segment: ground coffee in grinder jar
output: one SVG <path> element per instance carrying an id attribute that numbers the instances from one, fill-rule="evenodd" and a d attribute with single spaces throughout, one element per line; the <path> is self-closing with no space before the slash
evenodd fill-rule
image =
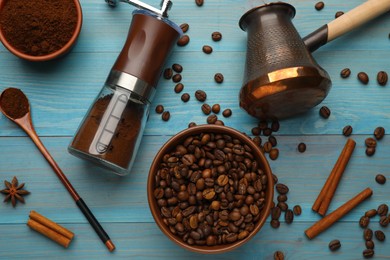
<path id="1" fill-rule="evenodd" d="M 103 88 L 86 115 L 68 149 L 71 154 L 89 160 L 109 169 L 120 175 L 125 175 L 129 173 L 134 162 L 143 133 L 144 127 L 148 116 L 150 103 L 152 99 L 166 59 L 182 33 L 181 28 L 166 18 L 145 10 L 138 10 L 133 12 L 133 17 L 127 40 L 109 75 Z"/>

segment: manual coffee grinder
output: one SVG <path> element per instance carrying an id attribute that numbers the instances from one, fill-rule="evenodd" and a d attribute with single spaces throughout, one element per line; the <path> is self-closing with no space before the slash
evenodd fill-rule
<path id="1" fill-rule="evenodd" d="M 120 175 L 125 175 L 129 173 L 134 162 L 148 116 L 150 104 L 152 100 L 165 63 L 174 45 L 182 34 L 180 27 L 168 19 L 168 11 L 172 5 L 171 0 L 162 0 L 160 10 L 137 0 L 119 0 L 138 7 L 133 13 L 132 21 L 125 44 L 110 72 L 101 91 L 89 109 L 68 149 L 71 154 L 91 161 L 111 170 Z M 109 5 L 113 6 L 117 5 L 117 0 L 105 0 Z"/>

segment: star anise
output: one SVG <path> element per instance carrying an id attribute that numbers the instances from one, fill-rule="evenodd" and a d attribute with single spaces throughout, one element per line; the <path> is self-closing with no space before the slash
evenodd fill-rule
<path id="1" fill-rule="evenodd" d="M 4 182 L 7 189 L 0 190 L 0 193 L 6 194 L 6 196 L 4 200 L 4 202 L 8 202 L 10 200 L 14 208 L 16 206 L 17 200 L 18 200 L 23 203 L 25 202 L 23 197 L 21 196 L 26 195 L 31 193 L 26 190 L 21 189 L 23 188 L 25 184 L 23 183 L 19 185 L 18 186 L 18 181 L 16 177 L 14 177 L 11 183 L 5 180 Z"/>

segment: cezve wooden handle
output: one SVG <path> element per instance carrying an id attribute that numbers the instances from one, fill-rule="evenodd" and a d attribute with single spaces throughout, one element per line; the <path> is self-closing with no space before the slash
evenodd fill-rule
<path id="1" fill-rule="evenodd" d="M 351 10 L 332 21 L 305 37 L 303 39 L 307 47 L 310 51 L 314 51 L 323 45 L 329 42 L 350 31 L 390 10 L 390 0 L 369 0 Z"/>

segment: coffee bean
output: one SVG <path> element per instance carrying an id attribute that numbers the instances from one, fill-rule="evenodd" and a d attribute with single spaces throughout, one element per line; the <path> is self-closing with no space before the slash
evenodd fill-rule
<path id="1" fill-rule="evenodd" d="M 335 18 L 337 18 L 343 15 L 345 13 L 342 11 L 337 11 L 335 14 Z"/>
<path id="2" fill-rule="evenodd" d="M 285 202 L 289 199 L 288 198 L 286 194 L 281 194 L 277 196 L 277 201 L 280 202 Z"/>
<path id="3" fill-rule="evenodd" d="M 214 75 L 214 79 L 216 83 L 222 83 L 224 81 L 224 77 L 222 73 L 217 73 Z"/>
<path id="4" fill-rule="evenodd" d="M 384 137 L 385 133 L 385 129 L 382 127 L 381 126 L 377 127 L 374 131 L 374 135 L 377 140 L 381 140 Z"/>
<path id="5" fill-rule="evenodd" d="M 379 184 L 385 184 L 386 182 L 386 177 L 382 174 L 377 174 L 375 178 L 376 182 Z"/>
<path id="6" fill-rule="evenodd" d="M 277 189 L 278 193 L 283 194 L 287 194 L 289 191 L 288 185 L 287 187 L 285 184 L 279 183 L 277 184 L 276 185 L 276 191 Z"/>
<path id="7" fill-rule="evenodd" d="M 341 243 L 340 240 L 335 239 L 335 240 L 330 241 L 328 246 L 331 251 L 334 251 L 340 248 L 341 247 Z"/>
<path id="8" fill-rule="evenodd" d="M 218 117 L 214 114 L 213 114 L 207 117 L 207 123 L 210 124 L 215 124 L 218 119 Z"/>
<path id="9" fill-rule="evenodd" d="M 351 72 L 352 71 L 348 68 L 344 68 L 340 73 L 340 76 L 343 78 L 348 78 L 350 76 Z"/>
<path id="10" fill-rule="evenodd" d="M 379 222 L 379 224 L 383 227 L 384 227 L 388 226 L 390 221 L 389 217 L 385 216 L 381 216 Z"/>
<path id="11" fill-rule="evenodd" d="M 374 147 L 367 147 L 365 151 L 366 155 L 369 156 L 373 156 L 375 154 L 376 150 Z"/>
<path id="12" fill-rule="evenodd" d="M 365 243 L 366 248 L 369 249 L 374 249 L 375 245 L 373 241 L 371 240 L 367 241 Z"/>
<path id="13" fill-rule="evenodd" d="M 220 105 L 218 104 L 214 104 L 211 109 L 213 113 L 218 114 L 220 111 Z"/>
<path id="14" fill-rule="evenodd" d="M 183 71 L 183 67 L 179 64 L 176 63 L 172 65 L 173 72 L 174 71 L 178 73 L 181 73 Z"/>
<path id="15" fill-rule="evenodd" d="M 376 216 L 377 212 L 377 210 L 376 209 L 372 209 L 370 210 L 369 210 L 365 212 L 365 216 L 370 218 Z"/>
<path id="16" fill-rule="evenodd" d="M 273 207 L 271 210 L 271 218 L 277 220 L 280 218 L 281 213 L 281 209 L 278 207 Z"/>
<path id="17" fill-rule="evenodd" d="M 271 143 L 267 141 L 268 142 L 265 142 L 263 146 L 265 154 L 266 153 L 270 153 L 270 152 L 272 149 L 273 148 Z"/>
<path id="18" fill-rule="evenodd" d="M 297 205 L 296 204 L 293 208 L 293 211 L 296 216 L 297 216 L 301 215 L 302 211 L 301 206 Z"/>
<path id="19" fill-rule="evenodd" d="M 369 81 L 369 77 L 368 77 L 367 73 L 363 72 L 359 72 L 357 76 L 359 81 L 364 84 L 367 85 Z"/>
<path id="20" fill-rule="evenodd" d="M 377 240 L 382 242 L 383 241 L 384 241 L 386 237 L 385 236 L 384 232 L 380 230 L 376 230 L 378 231 L 375 231 L 375 236 Z"/>
<path id="21" fill-rule="evenodd" d="M 268 128 L 263 129 L 263 135 L 266 136 L 270 136 L 272 133 L 272 129 L 267 127 Z"/>
<path id="22" fill-rule="evenodd" d="M 184 87 L 185 86 L 181 83 L 177 83 L 179 84 L 176 84 L 174 89 L 175 93 L 179 93 L 183 91 Z"/>
<path id="23" fill-rule="evenodd" d="M 269 158 L 272 160 L 276 160 L 278 158 L 279 154 L 279 150 L 276 148 L 272 148 L 270 152 L 269 153 Z"/>
<path id="24" fill-rule="evenodd" d="M 220 41 L 222 38 L 222 34 L 219 32 L 213 32 L 211 36 L 213 41 Z"/>
<path id="25" fill-rule="evenodd" d="M 271 227 L 274 228 L 279 228 L 280 224 L 280 221 L 276 219 L 272 219 L 270 223 Z"/>
<path id="26" fill-rule="evenodd" d="M 170 112 L 168 111 L 164 111 L 162 114 L 162 120 L 164 121 L 168 121 L 170 118 Z"/>
<path id="27" fill-rule="evenodd" d="M 186 33 L 187 32 L 189 28 L 189 24 L 188 23 L 184 23 L 180 25 L 181 30 L 182 28 L 183 33 Z"/>
<path id="28" fill-rule="evenodd" d="M 374 256 L 374 250 L 372 249 L 365 249 L 363 252 L 363 257 L 368 258 L 370 258 Z"/>
<path id="29" fill-rule="evenodd" d="M 263 130 L 267 128 L 268 126 L 268 122 L 264 120 L 262 120 L 258 123 L 258 128 L 259 126 L 260 130 Z"/>
<path id="30" fill-rule="evenodd" d="M 288 204 L 284 202 L 278 202 L 277 207 L 279 207 L 283 212 L 284 210 L 284 212 L 288 210 Z"/>
<path id="31" fill-rule="evenodd" d="M 298 144 L 298 150 L 300 153 L 304 153 L 306 150 L 306 144 L 301 142 L 301 143 Z"/>
<path id="32" fill-rule="evenodd" d="M 198 90 L 195 92 L 195 96 L 198 101 L 203 102 L 207 99 L 207 95 L 206 92 L 205 92 L 202 90 Z"/>
<path id="33" fill-rule="evenodd" d="M 191 127 L 197 126 L 198 125 L 194 122 L 190 122 L 188 125 L 189 129 Z"/>
<path id="34" fill-rule="evenodd" d="M 176 83 L 180 82 L 182 79 L 182 78 L 181 74 L 176 74 L 172 77 L 172 81 Z"/>
<path id="35" fill-rule="evenodd" d="M 198 6 L 202 6 L 204 4 L 204 0 L 195 0 L 196 5 Z"/>
<path id="36" fill-rule="evenodd" d="M 331 114 L 331 110 L 326 106 L 322 106 L 320 109 L 319 114 L 320 112 L 320 116 L 326 119 L 329 118 L 330 114 Z"/>
<path id="37" fill-rule="evenodd" d="M 275 132 L 279 131 L 280 125 L 279 121 L 275 120 L 273 122 L 272 120 L 271 126 L 272 127 L 270 127 L 273 132 Z"/>
<path id="38" fill-rule="evenodd" d="M 363 232 L 363 236 L 366 241 L 372 240 L 373 235 L 373 231 L 369 228 L 366 228 Z"/>
<path id="39" fill-rule="evenodd" d="M 377 213 L 380 216 L 386 216 L 388 212 L 388 205 L 386 204 L 382 204 L 378 206 Z"/>
<path id="40" fill-rule="evenodd" d="M 272 135 L 268 137 L 268 143 L 269 141 L 274 148 L 277 144 L 277 140 L 275 136 Z"/>
<path id="41" fill-rule="evenodd" d="M 156 106 L 155 111 L 156 113 L 160 114 L 164 112 L 164 109 L 163 105 L 160 104 Z"/>
<path id="42" fill-rule="evenodd" d="M 254 138 L 252 139 L 255 144 L 259 147 L 261 146 L 262 141 L 261 137 L 257 136 L 254 136 L 256 137 L 252 137 Z"/>
<path id="43" fill-rule="evenodd" d="M 343 129 L 342 134 L 343 132 L 343 135 L 348 137 L 349 136 L 352 134 L 353 130 L 352 126 L 348 125 L 346 125 Z"/>
<path id="44" fill-rule="evenodd" d="M 184 102 L 188 102 L 190 99 L 190 95 L 187 93 L 183 93 L 181 97 L 181 100 Z"/>
<path id="45" fill-rule="evenodd" d="M 231 116 L 232 114 L 232 110 L 230 109 L 225 109 L 222 113 L 223 116 L 226 117 L 226 118 Z"/>
<path id="46" fill-rule="evenodd" d="M 217 120 L 214 124 L 216 125 L 220 125 L 224 126 L 225 125 L 223 121 L 219 120 Z"/>
<path id="47" fill-rule="evenodd" d="M 377 141 L 373 138 L 370 137 L 365 139 L 365 143 L 366 147 L 370 147 L 375 148 L 377 145 Z"/>
<path id="48" fill-rule="evenodd" d="M 211 46 L 207 45 L 204 45 L 202 48 L 203 52 L 207 54 L 211 54 L 213 50 Z"/>
<path id="49" fill-rule="evenodd" d="M 285 213 L 285 221 L 287 224 L 291 224 L 292 223 L 294 218 L 294 214 L 292 210 L 288 209 L 287 209 Z"/>
<path id="50" fill-rule="evenodd" d="M 206 115 L 209 115 L 211 112 L 211 108 L 207 103 L 203 103 L 205 104 L 202 104 L 201 108 L 202 112 Z"/>
<path id="51" fill-rule="evenodd" d="M 368 224 L 369 226 L 370 219 L 368 217 L 364 216 L 362 216 L 359 221 L 359 223 L 360 227 L 365 228 L 367 228 Z"/>
<path id="52" fill-rule="evenodd" d="M 259 136 L 261 134 L 261 130 L 257 127 L 253 127 L 251 130 L 252 135 L 257 136 Z"/>
<path id="53" fill-rule="evenodd" d="M 320 1 L 319 3 L 318 1 L 315 5 L 315 9 L 318 11 L 319 11 L 323 9 L 325 5 L 324 2 Z"/>
<path id="54" fill-rule="evenodd" d="M 379 73 L 378 71 L 377 77 L 377 81 L 380 86 L 385 86 L 387 84 L 388 78 L 388 74 L 384 71 L 380 71 Z"/>
<path id="55" fill-rule="evenodd" d="M 274 254 L 274 260 L 284 260 L 284 253 L 280 251 L 276 251 Z"/>
<path id="56" fill-rule="evenodd" d="M 163 77 L 166 79 L 171 79 L 173 75 L 173 70 L 170 68 L 166 68 L 163 73 Z"/>
<path id="57" fill-rule="evenodd" d="M 177 41 L 177 45 L 181 47 L 185 46 L 189 43 L 190 39 L 191 38 L 187 35 L 184 35 Z"/>

